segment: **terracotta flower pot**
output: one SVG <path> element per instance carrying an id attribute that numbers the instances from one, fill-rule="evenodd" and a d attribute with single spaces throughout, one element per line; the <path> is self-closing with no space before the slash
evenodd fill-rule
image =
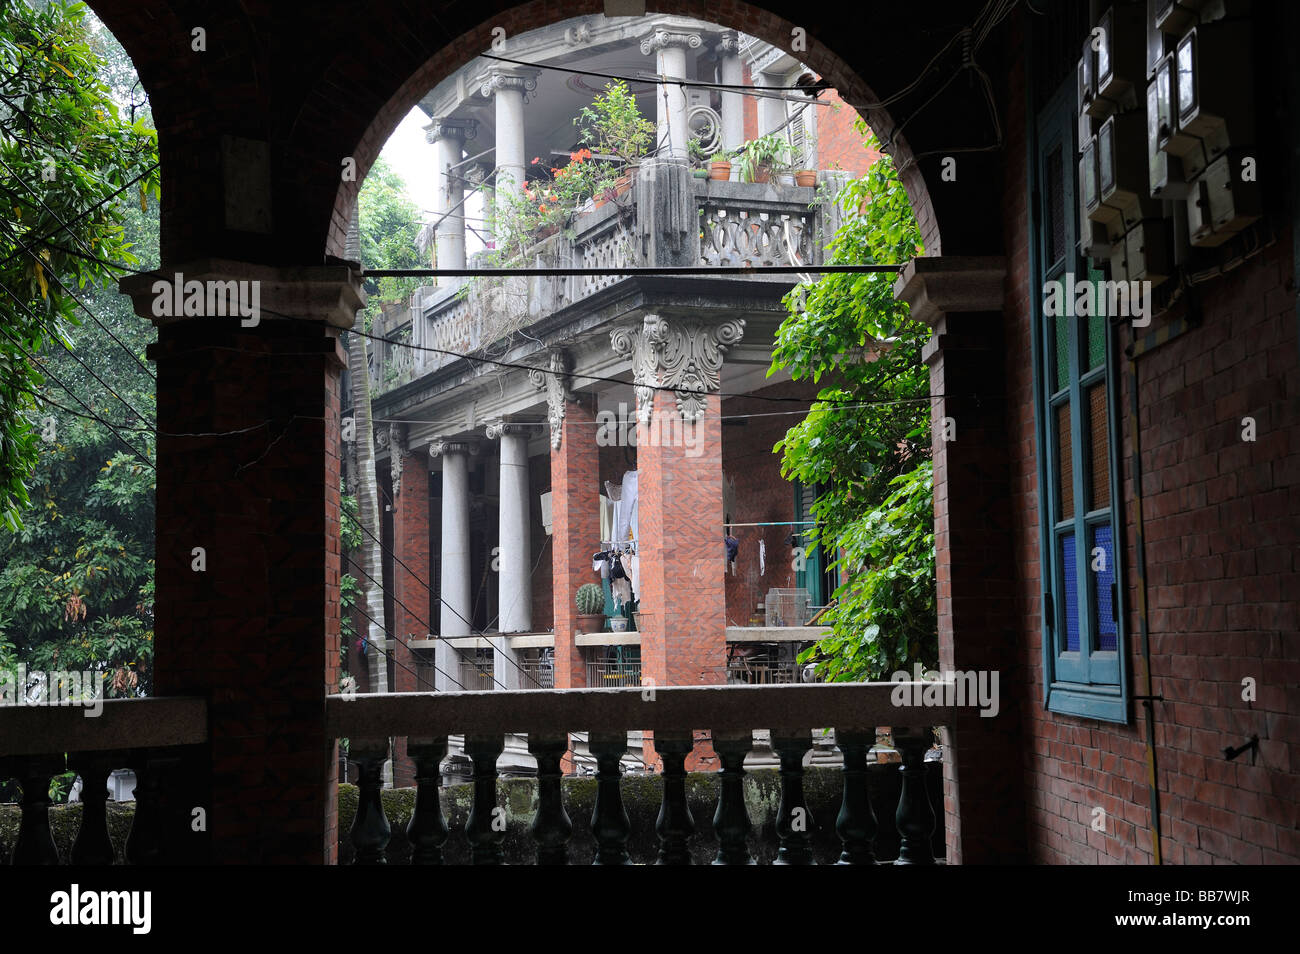
<path id="1" fill-rule="evenodd" d="M 577 614 L 576 619 L 577 630 L 581 633 L 598 633 L 603 631 L 606 618 L 603 614 Z"/>
<path id="2" fill-rule="evenodd" d="M 770 167 L 764 166 L 759 166 L 754 171 L 752 179 L 752 183 L 757 184 L 765 184 L 770 181 L 771 173 Z"/>
<path id="3" fill-rule="evenodd" d="M 730 179 L 731 169 L 731 163 L 728 161 L 715 160 L 710 163 L 710 179 L 717 181 L 726 181 Z"/>
<path id="4" fill-rule="evenodd" d="M 630 190 L 633 178 L 632 173 L 625 173 L 615 180 L 615 194 L 618 196 L 624 195 Z"/>
<path id="5" fill-rule="evenodd" d="M 796 184 L 801 187 L 811 187 L 815 186 L 816 180 L 816 170 L 800 170 L 795 173 Z"/>

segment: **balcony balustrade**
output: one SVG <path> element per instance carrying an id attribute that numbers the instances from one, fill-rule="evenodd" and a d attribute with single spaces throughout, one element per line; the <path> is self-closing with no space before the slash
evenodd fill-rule
<path id="1" fill-rule="evenodd" d="M 458 355 L 474 353 L 504 340 L 514 331 L 587 302 L 627 280 L 629 276 L 601 275 L 514 276 L 504 269 L 501 278 L 477 279 L 463 286 L 427 290 L 412 301 L 410 323 L 395 324 L 388 337 L 408 336 L 413 343 L 434 351 L 417 351 L 398 345 L 386 346 L 375 374 L 376 393 L 385 393 L 455 362 Z M 833 212 L 814 205 L 814 189 L 806 187 L 693 180 L 682 201 L 688 202 L 699 226 L 695 252 L 683 264 L 727 266 L 813 265 L 820 262 L 821 251 L 836 227 Z M 653 200 L 651 191 L 634 188 L 619 200 L 574 216 L 570 230 L 540 239 L 528 249 L 521 266 L 552 268 L 611 269 L 646 266 L 662 259 L 654 245 L 661 238 L 644 232 L 655 219 L 640 207 Z M 761 280 L 793 283 L 790 276 L 745 276 L 744 282 Z"/>
<path id="2" fill-rule="evenodd" d="M 843 795 L 835 827 L 843 847 L 840 864 L 874 864 L 877 824 L 868 792 L 868 753 L 876 740 L 875 725 L 891 724 L 902 756 L 902 786 L 895 818 L 901 842 L 897 864 L 933 864 L 931 840 L 937 820 L 924 788 L 924 760 L 933 740 L 929 726 L 950 721 L 948 708 L 902 709 L 892 703 L 899 683 L 598 689 L 528 692 L 391 694 L 328 699 L 328 731 L 350 740 L 349 758 L 359 767 L 359 802 L 350 835 L 356 863 L 384 863 L 391 830 L 380 796 L 383 764 L 392 755 L 390 738 L 407 736 L 407 753 L 417 766 L 417 805 L 407 828 L 414 864 L 441 864 L 450 833 L 439 802 L 439 767 L 454 733 L 463 735 L 465 752 L 473 762 L 473 804 L 463 830 L 473 864 L 501 864 L 504 827 L 498 824 L 498 762 L 508 734 L 523 734 L 537 763 L 537 808 L 531 828 L 538 864 L 566 864 L 574 823 L 566 811 L 559 779 L 572 734 L 582 732 L 597 764 L 595 803 L 590 825 L 597 846 L 594 864 L 628 865 L 630 829 L 620 787 L 629 731 L 645 730 L 662 762 L 662 801 L 657 823 L 658 864 L 690 864 L 688 841 L 699 831 L 686 800 L 686 761 L 700 741 L 699 728 L 708 727 L 708 742 L 720 761 L 720 794 L 712 826 L 719 845 L 713 864 L 754 864 L 748 842 L 753 828 L 744 799 L 745 758 L 755 745 L 755 726 L 766 726 L 780 763 L 780 803 L 776 812 L 777 864 L 812 864 L 809 813 L 803 796 L 804 756 L 812 748 L 813 726 L 835 725 L 836 745 L 843 757 Z"/>
<path id="3" fill-rule="evenodd" d="M 473 803 L 463 830 L 473 864 L 501 864 L 504 829 L 498 822 L 498 762 L 509 736 L 524 736 L 537 766 L 537 804 L 531 827 L 538 864 L 565 864 L 574 823 L 566 811 L 560 780 L 565 759 L 581 739 L 596 764 L 596 794 L 590 825 L 596 843 L 595 864 L 628 864 L 629 819 L 623 805 L 622 778 L 631 733 L 642 731 L 662 763 L 662 801 L 655 829 L 659 864 L 690 864 L 689 841 L 702 829 L 687 807 L 686 763 L 697 745 L 709 745 L 720 763 L 720 793 L 711 828 L 718 842 L 714 865 L 755 864 L 749 843 L 753 828 L 744 797 L 745 757 L 766 734 L 780 762 L 776 864 L 813 864 L 810 817 L 804 797 L 804 762 L 818 726 L 831 726 L 843 759 L 841 804 L 833 826 L 842 846 L 839 864 L 874 864 L 877 824 L 868 789 L 868 761 L 878 725 L 894 725 L 894 741 L 902 754 L 902 783 L 895 818 L 900 840 L 898 864 L 931 864 L 936 817 L 925 789 L 925 756 L 933 741 L 930 726 L 951 722 L 950 707 L 900 708 L 894 704 L 898 683 L 411 693 L 328 697 L 325 733 L 349 740 L 349 760 L 358 766 L 359 800 L 349 836 L 356 863 L 383 863 L 391 831 L 380 797 L 384 762 L 391 756 L 391 738 L 403 736 L 416 767 L 416 804 L 406 832 L 415 864 L 440 864 L 450 832 L 440 805 L 441 766 L 450 738 L 460 738 L 472 768 Z M 49 827 L 50 778 L 70 768 L 84 778 L 81 823 L 67 860 L 75 864 L 112 864 L 116 859 L 105 809 L 104 780 L 115 767 L 129 766 L 139 775 L 134 819 L 122 860 L 139 865 L 195 856 L 193 845 L 183 846 L 193 800 L 184 797 L 187 780 L 210 769 L 201 763 L 208 735 L 206 702 L 199 699 L 108 700 L 100 717 L 89 719 L 77 708 L 7 707 L 0 710 L 0 778 L 19 778 L 24 792 L 19 830 L 12 858 L 15 864 L 57 864 L 61 860 Z M 213 777 L 213 784 L 243 784 Z"/>

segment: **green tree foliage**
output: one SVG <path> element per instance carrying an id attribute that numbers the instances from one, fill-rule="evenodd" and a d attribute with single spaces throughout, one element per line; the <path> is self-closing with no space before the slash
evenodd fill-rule
<path id="1" fill-rule="evenodd" d="M 19 526 L 21 510 L 30 502 L 28 482 L 36 465 L 41 437 L 31 424 L 43 378 L 26 355 L 53 352 L 79 322 L 75 304 L 58 283 L 73 289 L 102 284 L 114 276 L 102 265 L 62 250 L 67 249 L 105 259 L 135 261 L 122 225 L 123 205 L 110 197 L 146 170 L 152 170 L 123 194 L 143 207 L 158 191 L 156 136 L 145 115 L 127 116 L 100 75 L 108 69 L 84 5 L 56 1 L 48 3 L 11 2 L 0 6 L 0 206 L 6 211 L 0 218 L 0 345 L 0 520 L 12 530 Z"/>
<path id="2" fill-rule="evenodd" d="M 824 677 L 838 681 L 881 679 L 917 660 L 929 666 L 937 661 L 932 502 L 929 457 L 930 410 L 928 373 L 919 355 L 930 334 L 893 295 L 893 273 L 829 274 L 815 284 L 796 287 L 785 300 L 790 314 L 778 331 L 772 371 L 784 368 L 795 378 L 823 384 L 810 413 L 777 444 L 785 476 L 823 489 L 812 509 L 817 523 L 812 539 L 846 580 L 835 592 L 835 604 L 823 618 L 834 633 L 810 652 Z M 908 198 L 889 157 L 884 156 L 862 178 L 849 182 L 833 200 L 844 211 L 843 223 L 829 247 L 829 261 L 838 264 L 901 264 L 921 252 L 921 238 Z"/>
<path id="3" fill-rule="evenodd" d="M 136 186 L 77 224 L 70 220 L 153 161 L 153 136 L 147 104 L 136 109 L 134 126 L 115 112 L 134 86 L 131 62 L 106 29 L 95 30 L 80 8 L 54 3 L 37 12 L 18 4 L 0 13 L 0 55 L 29 73 L 21 112 L 7 100 L 13 90 L 0 79 L 0 157 L 15 170 L 38 170 L 37 176 L 0 179 L 0 201 L 22 213 L 0 225 L 0 258 L 17 253 L 0 267 L 0 279 L 38 316 L 34 318 L 0 292 L 0 316 L 46 372 L 42 376 L 8 336 L 0 334 L 4 436 L 19 432 L 23 439 L 6 444 L 5 490 L 9 518 L 0 529 L 0 671 L 25 663 L 29 670 L 91 670 L 101 673 L 107 696 L 145 695 L 151 687 L 153 636 L 154 471 L 144 462 L 153 460 L 154 384 L 143 355 L 154 334 L 149 322 L 135 315 L 129 299 L 118 293 L 111 273 L 65 252 L 36 252 L 41 271 L 17 244 L 60 229 L 35 195 L 73 226 L 75 236 L 59 231 L 50 240 L 71 249 L 92 248 L 97 255 L 154 266 L 158 259 L 157 202 L 143 202 Z M 116 162 L 95 136 L 107 136 L 104 147 L 141 149 L 140 155 Z M 78 144 L 76 110 L 90 110 L 85 126 L 92 141 Z M 60 134 L 65 151 L 43 153 L 41 135 Z M 70 90 L 53 62 L 63 63 L 78 76 L 78 88 Z M 54 155 L 54 178 L 46 182 L 38 173 L 44 155 Z M 118 432 L 91 417 L 78 398 Z M 97 323 L 74 300 L 73 293 L 89 308 Z M 111 79 L 108 87 L 95 77 L 98 70 Z"/>
<path id="4" fill-rule="evenodd" d="M 360 190 L 358 202 L 360 241 L 362 261 L 368 269 L 393 269 L 426 267 L 427 263 L 421 260 L 417 245 L 420 229 L 420 212 L 407 196 L 405 182 L 380 156 L 373 164 Z M 384 278 L 367 285 L 368 302 L 366 312 L 368 316 L 377 314 L 381 303 L 398 303 L 426 281 L 418 278 Z"/>

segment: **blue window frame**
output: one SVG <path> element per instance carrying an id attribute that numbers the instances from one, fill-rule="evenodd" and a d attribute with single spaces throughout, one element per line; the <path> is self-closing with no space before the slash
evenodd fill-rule
<path id="1" fill-rule="evenodd" d="M 1065 82 L 1038 115 L 1030 151 L 1030 200 L 1035 216 L 1031 254 L 1036 433 L 1039 474 L 1040 553 L 1043 628 L 1044 704 L 1050 711 L 1126 723 L 1130 713 L 1125 653 L 1123 580 L 1117 445 L 1115 330 L 1105 316 L 1049 317 L 1045 314 L 1046 282 L 1061 281 L 1065 300 L 1072 301 L 1071 287 L 1103 279 L 1076 253 L 1079 230 L 1077 127 L 1078 119 L 1073 81 Z"/>

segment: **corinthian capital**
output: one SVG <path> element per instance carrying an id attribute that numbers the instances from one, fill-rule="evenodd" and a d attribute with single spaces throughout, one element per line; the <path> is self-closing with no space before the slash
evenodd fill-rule
<path id="1" fill-rule="evenodd" d="M 641 41 L 640 48 L 643 55 L 647 55 L 666 48 L 677 47 L 695 49 L 701 47 L 703 40 L 698 33 L 679 33 L 657 28 L 654 32 Z"/>
<path id="2" fill-rule="evenodd" d="M 638 418 L 647 425 L 651 420 L 654 390 L 667 388 L 674 391 L 678 411 L 684 420 L 693 421 L 701 417 L 705 411 L 707 394 L 720 390 L 720 372 L 725 352 L 742 338 L 745 322 L 741 319 L 731 319 L 715 325 L 706 325 L 697 321 L 668 320 L 656 315 L 645 315 L 640 328 L 619 328 L 611 331 L 611 344 L 615 352 L 631 358 L 638 409 Z"/>

